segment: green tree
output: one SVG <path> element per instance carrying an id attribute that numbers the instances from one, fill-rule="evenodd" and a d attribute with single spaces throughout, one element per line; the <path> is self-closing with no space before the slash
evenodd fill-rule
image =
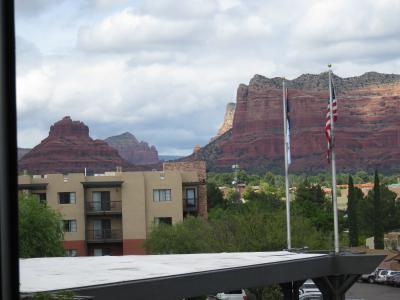
<path id="1" fill-rule="evenodd" d="M 373 220 L 374 228 L 374 245 L 375 249 L 384 249 L 384 232 L 383 221 L 381 196 L 381 192 L 378 173 L 375 169 L 374 180 L 373 196 L 374 212 L 374 216 Z"/>
<path id="2" fill-rule="evenodd" d="M 239 192 L 232 188 L 233 189 L 229 189 L 226 195 L 226 200 L 228 205 L 241 204 L 241 196 Z"/>
<path id="3" fill-rule="evenodd" d="M 218 207 L 222 207 L 222 208 L 226 206 L 226 202 L 223 197 L 223 194 L 216 184 L 213 182 L 208 182 L 207 185 L 207 209 L 209 210 L 212 208 Z"/>
<path id="4" fill-rule="evenodd" d="M 286 247 L 286 223 L 285 210 L 281 208 L 274 208 L 269 201 L 255 200 L 239 205 L 230 206 L 226 209 L 211 209 L 208 222 L 200 218 L 187 218 L 181 223 L 170 226 L 157 226 L 153 227 L 146 242 L 146 249 L 152 254 L 165 253 L 190 253 L 213 252 L 264 251 L 280 250 Z M 312 249 L 320 249 L 327 248 L 329 244 L 329 236 L 315 228 L 310 221 L 301 216 L 292 216 L 292 243 L 294 247 L 308 247 Z"/>
<path id="5" fill-rule="evenodd" d="M 349 235 L 349 246 L 351 247 L 358 246 L 358 228 L 357 207 L 357 201 L 355 189 L 352 176 L 350 174 L 348 181 L 348 198 L 347 215 L 348 219 Z"/>
<path id="6" fill-rule="evenodd" d="M 46 204 L 40 203 L 36 197 L 23 195 L 19 197 L 19 231 L 20 253 L 20 257 L 26 258 L 39 257 L 60 256 L 64 256 L 65 253 L 62 245 L 63 233 L 61 225 L 62 221 L 61 215 L 50 208 Z"/>
<path id="7" fill-rule="evenodd" d="M 306 180 L 298 186 L 296 194 L 295 200 L 292 205 L 294 215 L 300 215 L 310 220 L 315 227 L 324 232 L 328 233 L 332 231 L 333 225 L 333 220 L 332 207 L 330 203 L 326 200 L 325 195 L 320 185 L 311 185 L 306 178 Z"/>

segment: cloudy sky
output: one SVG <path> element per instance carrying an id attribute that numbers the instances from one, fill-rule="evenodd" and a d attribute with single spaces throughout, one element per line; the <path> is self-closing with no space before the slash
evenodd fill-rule
<path id="1" fill-rule="evenodd" d="M 247 83 L 255 73 L 270 77 L 283 76 L 292 79 L 304 73 L 319 73 L 325 71 L 327 63 L 332 63 L 336 74 L 345 77 L 359 75 L 367 71 L 400 73 L 400 0 L 275 0 L 263 1 L 241 0 L 16 0 L 18 140 L 19 147 L 33 147 L 47 136 L 50 125 L 67 115 L 88 124 L 92 138 L 103 138 L 129 131 L 138 138 L 156 146 L 160 154 L 183 155 L 190 154 L 195 144 L 205 145 L 216 132 L 223 119 L 226 103 L 235 101 L 236 89 L 239 83 Z"/>

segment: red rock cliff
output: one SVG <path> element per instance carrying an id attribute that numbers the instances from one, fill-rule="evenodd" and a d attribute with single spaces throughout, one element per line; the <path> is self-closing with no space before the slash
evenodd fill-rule
<path id="1" fill-rule="evenodd" d="M 49 136 L 36 146 L 19 161 L 18 166 L 20 171 L 26 170 L 33 174 L 54 173 L 58 172 L 62 173 L 83 172 L 85 167 L 95 172 L 101 172 L 115 170 L 117 166 L 125 167 L 131 167 L 130 164 L 120 157 L 117 151 L 102 140 L 93 140 L 89 135 L 89 129 L 83 122 L 77 121 L 72 121 L 70 117 L 65 117 L 51 126 Z"/>
<path id="2" fill-rule="evenodd" d="M 134 135 L 128 132 L 119 135 L 110 137 L 105 140 L 109 145 L 117 150 L 121 157 L 133 164 L 140 165 L 156 164 L 159 162 L 157 149 L 153 146 L 149 146 L 147 142 L 139 142 Z"/>
<path id="3" fill-rule="evenodd" d="M 400 170 L 400 75 L 379 74 L 372 72 L 358 77 L 344 78 L 334 76 L 338 105 L 339 120 L 336 124 L 336 140 L 337 166 L 339 171 L 377 168 L 383 171 Z M 237 93 L 237 102 L 232 129 L 194 154 L 185 159 L 206 159 L 209 170 L 231 170 L 231 164 L 240 164 L 241 168 L 264 171 L 269 170 L 283 172 L 283 142 L 281 78 L 269 79 L 256 74 L 248 85 L 240 84 Z M 295 172 L 314 172 L 328 170 L 329 166 L 325 160 L 327 146 L 324 134 L 325 117 L 328 94 L 327 72 L 319 75 L 303 75 L 296 79 L 287 82 L 291 113 L 291 143 L 292 161 L 291 170 Z"/>

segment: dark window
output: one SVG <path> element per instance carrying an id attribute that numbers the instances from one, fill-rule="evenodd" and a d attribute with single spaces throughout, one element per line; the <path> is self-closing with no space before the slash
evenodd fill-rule
<path id="1" fill-rule="evenodd" d="M 196 188 L 186 188 L 185 193 L 186 202 L 187 206 L 195 206 L 196 204 Z"/>
<path id="2" fill-rule="evenodd" d="M 110 192 L 108 191 L 96 191 L 92 193 L 92 198 L 94 211 L 95 210 L 101 211 L 100 210 L 104 211 L 109 210 L 111 209 L 110 196 Z"/>
<path id="3" fill-rule="evenodd" d="M 47 198 L 46 193 L 33 193 L 34 196 L 38 198 L 41 203 L 45 203 L 47 202 Z"/>
<path id="4" fill-rule="evenodd" d="M 67 249 L 66 252 L 66 256 L 70 257 L 74 257 L 77 256 L 77 250 L 75 249 Z"/>
<path id="5" fill-rule="evenodd" d="M 75 204 L 76 202 L 76 196 L 75 192 L 60 192 L 59 194 L 58 192 L 59 198 L 59 203 L 62 204 Z"/>
<path id="6" fill-rule="evenodd" d="M 63 223 L 63 228 L 64 232 L 76 232 L 77 230 L 77 224 L 76 220 L 64 220 Z"/>
<path id="7" fill-rule="evenodd" d="M 158 217 L 156 218 L 155 219 L 155 224 L 157 225 L 161 224 L 172 225 L 172 217 Z"/>
<path id="8" fill-rule="evenodd" d="M 153 192 L 153 201 L 158 202 L 171 201 L 171 189 L 154 189 Z"/>
<path id="9" fill-rule="evenodd" d="M 102 250 L 102 254 L 103 256 L 108 255 L 112 255 L 112 251 L 111 248 L 103 248 Z"/>

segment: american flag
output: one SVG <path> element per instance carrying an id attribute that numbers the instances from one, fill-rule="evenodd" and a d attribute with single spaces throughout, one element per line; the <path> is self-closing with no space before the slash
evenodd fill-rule
<path id="1" fill-rule="evenodd" d="M 325 133 L 328 145 L 327 158 L 329 163 L 330 159 L 331 149 L 334 147 L 333 142 L 331 136 L 331 117 L 330 104 L 328 99 L 326 118 Z M 337 120 L 338 115 L 337 112 L 337 101 L 334 87 L 332 79 L 331 82 L 331 86 L 332 100 L 333 120 L 334 124 Z"/>
<path id="2" fill-rule="evenodd" d="M 291 163 L 291 159 L 290 142 L 290 129 L 291 125 L 290 118 L 290 110 L 288 98 L 288 90 L 286 87 L 285 92 L 286 111 L 286 118 L 287 124 L 286 137 L 287 149 L 288 165 L 292 164 Z"/>

